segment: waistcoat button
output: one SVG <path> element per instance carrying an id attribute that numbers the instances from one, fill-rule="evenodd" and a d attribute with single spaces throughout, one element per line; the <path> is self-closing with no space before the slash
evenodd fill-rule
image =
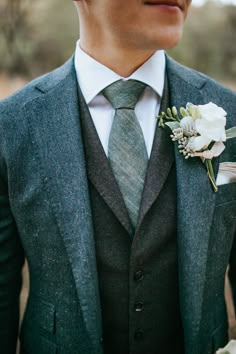
<path id="1" fill-rule="evenodd" d="M 142 302 L 136 302 L 134 306 L 134 308 L 136 312 L 140 312 L 143 311 L 144 307 L 144 303 Z"/>
<path id="2" fill-rule="evenodd" d="M 136 341 L 142 341 L 144 338 L 144 331 L 140 329 L 139 329 L 134 333 L 134 337 Z"/>
<path id="3" fill-rule="evenodd" d="M 134 275 L 134 279 L 135 281 L 139 281 L 143 280 L 144 276 L 144 272 L 141 270 L 137 271 Z"/>

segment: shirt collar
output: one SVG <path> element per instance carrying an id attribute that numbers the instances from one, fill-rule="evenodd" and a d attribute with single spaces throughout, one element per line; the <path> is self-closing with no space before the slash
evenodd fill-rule
<path id="1" fill-rule="evenodd" d="M 163 50 L 157 51 L 140 67 L 128 78 L 124 78 L 114 72 L 88 55 L 81 49 L 78 41 L 76 46 L 75 57 L 75 68 L 78 81 L 81 90 L 84 96 L 86 103 L 88 104 L 106 87 L 118 80 L 123 79 L 127 80 L 130 79 L 134 79 L 143 82 L 149 86 L 161 97 L 163 92 L 165 75 L 165 55 Z"/>

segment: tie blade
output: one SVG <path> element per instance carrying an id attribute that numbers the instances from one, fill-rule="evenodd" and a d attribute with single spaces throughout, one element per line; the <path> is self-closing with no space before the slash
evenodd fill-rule
<path id="1" fill-rule="evenodd" d="M 110 136 L 108 154 L 111 166 L 119 187 L 129 214 L 134 227 L 136 226 L 141 200 L 148 162 L 148 157 L 143 134 L 136 117 L 134 111 L 127 111 L 121 118 L 122 112 L 118 111 L 114 121 L 114 130 L 112 126 L 112 130 Z M 125 124 L 121 121 L 125 119 L 126 120 Z"/>

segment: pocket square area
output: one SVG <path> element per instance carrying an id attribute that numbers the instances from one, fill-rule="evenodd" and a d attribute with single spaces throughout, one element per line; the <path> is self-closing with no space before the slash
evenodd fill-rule
<path id="1" fill-rule="evenodd" d="M 219 164 L 219 170 L 216 181 L 217 186 L 224 185 L 222 184 L 236 183 L 236 162 L 224 162 Z"/>
<path id="2" fill-rule="evenodd" d="M 216 354 L 236 354 L 236 340 L 231 340 L 224 348 L 217 350 Z"/>

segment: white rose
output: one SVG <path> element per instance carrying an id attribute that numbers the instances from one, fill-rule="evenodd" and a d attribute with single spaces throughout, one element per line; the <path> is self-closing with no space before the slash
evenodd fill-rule
<path id="1" fill-rule="evenodd" d="M 188 142 L 187 147 L 188 148 L 192 151 L 199 151 L 203 149 L 203 148 L 207 148 L 211 141 L 212 140 L 207 137 L 202 136 L 199 136 L 195 137 L 191 137 Z"/>
<path id="2" fill-rule="evenodd" d="M 181 119 L 180 124 L 181 128 L 182 128 L 187 132 L 191 132 L 191 131 L 195 130 L 195 120 L 190 116 L 185 116 L 185 117 Z"/>
<path id="3" fill-rule="evenodd" d="M 201 118 L 206 119 L 210 121 L 214 121 L 214 119 L 221 119 L 221 118 L 226 116 L 227 114 L 222 107 L 220 107 L 215 104 L 211 102 L 210 103 L 203 105 L 199 105 L 197 106 L 199 111 L 200 111 Z"/>
<path id="4" fill-rule="evenodd" d="M 226 117 L 227 113 L 220 107 L 211 102 L 209 104 L 203 105 L 198 106 L 201 116 L 200 118 L 195 120 L 195 127 L 198 133 L 203 137 L 207 138 L 211 141 L 226 141 L 225 124 L 226 126 Z"/>

